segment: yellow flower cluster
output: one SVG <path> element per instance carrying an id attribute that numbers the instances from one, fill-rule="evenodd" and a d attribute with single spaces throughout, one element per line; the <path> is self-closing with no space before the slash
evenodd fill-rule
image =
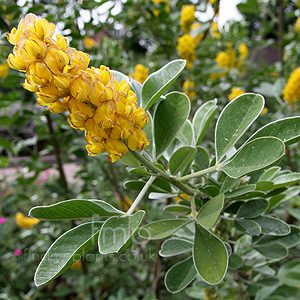
<path id="1" fill-rule="evenodd" d="M 283 91 L 283 98 L 286 102 L 287 101 L 293 106 L 295 105 L 296 101 L 300 99 L 300 67 L 299 67 L 292 72 L 287 82 Z"/>
<path id="2" fill-rule="evenodd" d="M 195 91 L 194 90 L 194 85 L 195 85 L 194 81 L 193 81 L 189 79 L 187 79 L 183 84 L 183 90 L 184 92 L 189 98 L 190 99 L 194 98 L 196 95 Z"/>
<path id="3" fill-rule="evenodd" d="M 195 49 L 196 45 L 195 40 L 191 35 L 186 33 L 182 36 L 178 38 L 178 42 L 177 49 L 181 56 L 181 58 L 186 59 L 187 61 L 187 68 L 191 68 L 196 58 L 195 51 Z"/>
<path id="4" fill-rule="evenodd" d="M 218 23 L 216 22 L 212 22 L 210 29 L 211 30 L 211 34 L 213 38 L 220 38 L 221 36 L 221 34 L 219 30 Z"/>
<path id="5" fill-rule="evenodd" d="M 219 53 L 218 54 L 216 58 L 217 66 L 221 68 L 226 68 L 226 72 L 210 74 L 212 75 L 210 76 L 212 80 L 223 77 L 224 76 L 228 73 L 229 70 L 235 67 L 236 59 L 236 55 L 234 49 L 229 46 L 226 51 L 222 51 Z"/>
<path id="6" fill-rule="evenodd" d="M 4 64 L 0 64 L 0 78 L 4 78 L 4 77 L 8 76 L 9 72 L 9 68 L 8 65 Z"/>
<path id="7" fill-rule="evenodd" d="M 28 217 L 27 217 L 22 213 L 18 212 L 15 217 L 15 220 L 17 224 L 20 228 L 30 228 L 34 226 L 40 222 L 40 220 L 34 218 Z"/>
<path id="8" fill-rule="evenodd" d="M 13 53 L 8 56 L 8 63 L 11 68 L 26 72 L 26 80 L 22 87 L 37 94 L 37 102 L 43 106 L 47 106 L 50 111 L 56 113 L 68 110 L 70 113 L 68 119 L 71 127 L 86 131 L 86 140 L 90 145 L 86 146 L 89 155 L 93 156 L 106 151 L 109 155 L 109 160 L 113 162 L 122 157 L 129 150 L 122 140 L 127 140 L 128 147 L 133 151 L 141 150 L 149 144 L 143 129 L 148 120 L 148 116 L 143 109 L 137 106 L 137 97 L 130 89 L 130 85 L 123 80 L 119 83 L 107 67 L 103 66 L 99 68 L 88 67 L 90 61 L 89 56 L 85 53 L 69 47 L 66 38 L 60 35 L 56 35 L 56 41 L 52 38 L 56 26 L 44 19 L 40 20 L 33 14 L 29 14 L 18 24 L 18 29 L 14 28 L 7 36 L 9 42 L 14 45 Z"/>
<path id="9" fill-rule="evenodd" d="M 133 74 L 132 73 L 133 79 L 134 79 L 142 84 L 144 83 L 148 76 L 149 68 L 148 68 L 141 64 L 137 64 L 135 67 L 135 70 Z"/>
<path id="10" fill-rule="evenodd" d="M 192 24 L 194 22 L 195 18 L 195 6 L 193 5 L 183 5 L 181 9 L 181 20 L 180 18 L 181 24 L 181 28 L 183 32 L 189 32 Z"/>
<path id="11" fill-rule="evenodd" d="M 95 40 L 91 38 L 87 37 L 83 39 L 83 43 L 85 48 L 89 50 L 91 49 L 97 44 Z"/>
<path id="12" fill-rule="evenodd" d="M 246 43 L 243 42 L 239 47 L 238 52 L 239 50 L 239 55 L 241 59 L 242 60 L 246 60 L 248 56 L 249 52 L 248 48 L 246 44 Z"/>
<path id="13" fill-rule="evenodd" d="M 164 8 L 165 6 L 165 10 L 168 14 L 170 11 L 170 7 L 169 0 L 152 0 L 153 4 L 160 7 L 158 8 L 161 8 L 161 3 L 164 3 L 165 4 Z M 157 17 L 160 13 L 160 9 L 154 8 L 152 8 L 153 14 Z"/>
<path id="14" fill-rule="evenodd" d="M 246 92 L 242 89 L 240 88 L 233 87 L 231 91 L 231 94 L 228 95 L 229 100 L 231 101 L 237 97 L 245 93 Z"/>

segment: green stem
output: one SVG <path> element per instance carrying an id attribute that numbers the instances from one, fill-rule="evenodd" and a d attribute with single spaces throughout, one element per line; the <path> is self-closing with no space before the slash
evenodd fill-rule
<path id="1" fill-rule="evenodd" d="M 190 197 L 191 207 L 193 220 L 196 220 L 197 216 L 197 214 L 195 202 L 195 197 L 193 196 Z"/>
<path id="2" fill-rule="evenodd" d="M 196 177 L 200 176 L 216 171 L 221 166 L 219 165 L 215 165 L 215 166 L 199 171 L 182 177 L 178 179 L 179 182 L 183 181 Z"/>
<path id="3" fill-rule="evenodd" d="M 188 195 L 200 194 L 200 190 L 193 189 L 188 186 L 187 185 L 180 182 L 179 181 L 175 176 L 172 177 L 168 174 L 155 166 L 149 161 L 141 154 L 136 151 L 131 151 L 130 149 L 130 151 L 134 157 L 138 159 L 143 165 L 156 174 L 156 176 L 160 177 L 165 180 L 172 184 Z"/>
<path id="4" fill-rule="evenodd" d="M 131 206 L 127 212 L 128 215 L 130 215 L 134 212 L 136 208 L 139 204 L 145 194 L 150 187 L 153 182 L 156 178 L 156 176 L 151 176 L 140 192 Z"/>

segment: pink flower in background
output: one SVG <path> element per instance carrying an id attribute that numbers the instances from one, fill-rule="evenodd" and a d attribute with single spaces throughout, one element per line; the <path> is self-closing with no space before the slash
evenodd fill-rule
<path id="1" fill-rule="evenodd" d="M 0 224 L 2 224 L 6 223 L 6 218 L 4 217 L 0 217 Z"/>
<path id="2" fill-rule="evenodd" d="M 14 255 L 17 256 L 21 255 L 22 253 L 22 249 L 17 249 L 14 251 Z"/>
<path id="3" fill-rule="evenodd" d="M 41 182 L 45 182 L 49 179 L 48 178 L 44 176 L 42 177 L 41 177 L 39 181 Z"/>
<path id="4" fill-rule="evenodd" d="M 49 176 L 51 172 L 50 169 L 45 169 L 47 170 L 44 170 L 45 175 L 48 176 Z"/>

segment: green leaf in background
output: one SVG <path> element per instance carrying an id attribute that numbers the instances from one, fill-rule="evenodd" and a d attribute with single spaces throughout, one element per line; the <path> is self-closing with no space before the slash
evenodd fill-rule
<path id="1" fill-rule="evenodd" d="M 20 82 L 23 81 L 24 81 L 24 75 L 21 73 L 17 74 L 11 74 L 1 79 L 1 85 L 6 88 L 15 88 L 16 86 L 20 86 Z"/>
<path id="2" fill-rule="evenodd" d="M 187 219 L 164 219 L 166 220 L 161 220 L 150 223 L 146 225 L 140 229 L 139 234 L 142 238 L 149 239 L 161 239 L 166 237 L 172 234 L 178 230 L 182 227 L 188 224 L 193 221 Z"/>
<path id="3" fill-rule="evenodd" d="M 288 251 L 286 247 L 278 243 L 273 243 L 275 244 L 259 246 L 255 246 L 254 249 L 260 253 L 265 257 L 271 259 L 275 259 L 277 260 L 282 259 L 288 255 Z"/>
<path id="4" fill-rule="evenodd" d="M 206 102 L 199 107 L 194 116 L 193 123 L 195 138 L 195 144 L 198 145 L 200 144 L 212 121 L 214 117 L 217 110 L 217 100 L 215 99 L 216 100 L 211 100 Z"/>
<path id="5" fill-rule="evenodd" d="M 255 184 L 251 184 L 244 186 L 236 189 L 231 192 L 230 192 L 225 195 L 227 199 L 228 198 L 233 198 L 238 197 L 242 195 L 244 195 L 251 192 L 255 190 L 256 186 Z"/>
<path id="6" fill-rule="evenodd" d="M 184 124 L 183 126 L 178 133 L 177 132 L 176 138 L 180 141 L 185 145 L 189 146 L 193 146 L 194 144 L 194 132 L 193 127 L 190 120 L 187 119 Z"/>
<path id="7" fill-rule="evenodd" d="M 248 143 L 241 147 L 237 153 L 223 166 L 221 168 L 227 175 L 233 178 L 238 178 L 247 174 L 264 168 L 270 165 L 275 162 L 285 154 L 285 145 L 280 139 L 272 137 L 262 137 L 254 140 Z"/>
<path id="8" fill-rule="evenodd" d="M 165 285 L 168 291 L 172 293 L 177 293 L 184 289 L 186 287 L 193 281 L 197 274 L 197 273 L 194 266 L 193 259 L 194 258 L 190 257 L 185 260 L 178 263 L 171 267 L 167 272 L 165 276 Z"/>
<path id="9" fill-rule="evenodd" d="M 238 184 L 239 180 L 237 179 L 232 178 L 228 176 L 227 175 L 221 187 L 220 192 L 223 193 L 229 192 L 231 190 Z"/>
<path id="10" fill-rule="evenodd" d="M 288 224 L 281 220 L 270 216 L 260 216 L 252 220 L 258 223 L 262 230 L 262 233 L 268 235 L 272 235 L 279 236 L 283 235 L 283 236 L 288 234 L 292 231 L 291 230 Z"/>
<path id="11" fill-rule="evenodd" d="M 166 92 L 171 85 L 177 78 L 183 70 L 186 64 L 186 60 L 179 59 L 177 60 L 173 60 L 157 71 L 151 74 L 146 80 L 143 85 L 142 92 L 141 91 L 142 99 L 142 107 L 145 109 L 149 109 L 153 104 L 157 102 L 162 94 Z"/>
<path id="12" fill-rule="evenodd" d="M 297 117 L 292 117 L 279 120 L 272 122 L 266 125 L 261 128 L 249 138 L 249 141 L 259 137 L 266 136 L 271 136 L 276 137 L 280 139 L 287 145 L 289 145 L 295 143 L 300 140 L 300 116 L 295 116 Z"/>
<path id="13" fill-rule="evenodd" d="M 169 163 L 169 168 L 172 175 L 176 175 L 190 165 L 193 161 L 197 151 L 197 149 L 193 147 L 189 146 L 184 146 L 175 151 L 171 157 Z"/>
<path id="14" fill-rule="evenodd" d="M 300 228 L 294 225 L 290 225 L 291 231 L 288 235 L 282 236 L 274 236 L 266 235 L 262 237 L 259 237 L 258 240 L 254 240 L 255 244 L 260 246 L 263 245 L 271 245 L 275 243 L 281 244 L 287 248 L 291 248 L 297 246 L 300 242 Z"/>
<path id="15" fill-rule="evenodd" d="M 171 238 L 163 242 L 161 248 L 159 252 L 159 255 L 163 257 L 169 257 L 174 256 L 185 253 L 189 251 L 192 251 L 193 245 L 193 243 L 189 241 L 183 239 L 177 238 Z"/>
<path id="16" fill-rule="evenodd" d="M 168 147 L 174 139 L 181 128 L 184 124 L 189 114 L 190 110 L 190 102 L 188 98 L 185 94 L 177 92 L 172 92 L 166 95 L 166 99 L 160 102 L 155 112 L 154 119 L 154 132 L 156 152 L 156 157 L 159 157 Z"/>
<path id="17" fill-rule="evenodd" d="M 164 207 L 165 212 L 166 211 L 179 212 L 190 212 L 191 210 L 192 209 L 188 206 L 176 204 L 170 204 L 172 205 L 168 205 Z"/>
<path id="18" fill-rule="evenodd" d="M 241 205 L 239 209 L 237 214 L 237 218 L 254 218 L 259 216 L 265 212 L 267 210 L 268 206 L 268 201 L 264 199 L 252 199 L 254 200 L 250 200 Z"/>
<path id="19" fill-rule="evenodd" d="M 235 220 L 234 225 L 238 230 L 249 235 L 253 236 L 257 236 L 261 234 L 261 227 L 255 221 L 246 219 L 237 219 L 239 220 Z"/>
<path id="20" fill-rule="evenodd" d="M 229 268 L 233 270 L 239 269 L 243 264 L 243 258 L 242 260 L 241 256 L 238 255 L 234 253 L 230 256 L 229 261 Z"/>
<path id="21" fill-rule="evenodd" d="M 228 265 L 228 255 L 227 250 L 224 244 L 220 239 L 204 228 L 200 225 L 196 223 L 195 226 L 195 237 L 194 241 L 193 254 L 194 264 L 198 274 L 202 280 L 209 284 L 216 285 L 222 281 L 226 273 Z"/>
<path id="22" fill-rule="evenodd" d="M 105 221 L 100 231 L 99 236 L 98 244 L 99 248 L 99 252 L 102 254 L 106 254 L 117 253 L 121 252 L 137 231 L 144 217 L 145 213 L 144 211 L 139 211 L 132 215 L 112 217 Z"/>
<path id="23" fill-rule="evenodd" d="M 146 153 L 150 155 L 150 157 L 154 158 L 154 145 L 153 140 L 154 142 L 153 131 L 153 119 L 151 115 L 149 114 L 148 113 L 149 119 L 146 125 L 143 130 L 145 131 L 147 139 L 149 140 L 150 144 L 144 150 Z"/>
<path id="24" fill-rule="evenodd" d="M 125 214 L 121 211 L 116 209 L 111 205 L 103 201 L 91 199 L 92 200 L 78 199 L 73 199 L 60 202 L 52 205 L 46 206 L 39 206 L 32 208 L 29 212 L 29 216 L 43 220 L 62 220 L 66 219 L 89 218 L 99 216 L 104 217 L 115 216 Z"/>
<path id="25" fill-rule="evenodd" d="M 288 286 L 295 287 L 299 288 L 300 284 L 300 271 L 299 273 L 300 267 L 300 260 L 298 259 L 296 259 L 288 262 L 282 266 L 280 268 L 278 272 L 278 276 L 281 282 L 288 285 Z"/>
<path id="26" fill-rule="evenodd" d="M 281 168 L 277 166 L 273 167 L 272 167 L 267 170 L 259 177 L 258 181 L 270 181 L 277 175 Z"/>
<path id="27" fill-rule="evenodd" d="M 215 138 L 216 150 L 216 159 L 218 163 L 234 145 L 243 134 L 255 120 L 260 114 L 264 107 L 264 99 L 261 95 L 246 93 L 236 98 L 228 104 L 226 106 L 221 113 L 218 119 L 216 126 Z"/>
<path id="28" fill-rule="evenodd" d="M 197 151 L 194 161 L 196 165 L 193 165 L 193 167 L 199 171 L 205 169 L 209 167 L 209 156 L 206 150 L 203 148 L 199 146 L 195 148 L 197 149 Z"/>
<path id="29" fill-rule="evenodd" d="M 276 177 L 272 180 L 273 184 L 272 189 L 275 189 L 292 185 L 300 181 L 300 173 L 292 173 L 290 174 L 286 174 L 280 175 Z"/>
<path id="30" fill-rule="evenodd" d="M 212 228 L 217 220 L 223 208 L 224 202 L 224 194 L 219 194 L 219 195 L 211 199 L 202 206 L 197 216 L 198 221 L 203 227 L 208 228 Z"/>
<path id="31" fill-rule="evenodd" d="M 68 231 L 59 237 L 50 247 L 44 256 L 37 269 L 35 274 L 34 279 L 36 286 L 40 286 L 45 284 L 62 274 L 65 271 L 76 261 L 92 247 L 97 241 L 98 235 L 103 222 L 94 222 L 92 223 L 88 223 L 82 224 Z"/>

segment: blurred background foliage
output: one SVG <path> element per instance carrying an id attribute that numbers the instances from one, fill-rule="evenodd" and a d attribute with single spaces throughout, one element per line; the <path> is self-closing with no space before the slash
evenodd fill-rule
<path id="1" fill-rule="evenodd" d="M 86 255 L 82 261 L 45 287 L 35 288 L 33 282 L 34 271 L 42 255 L 59 235 L 73 226 L 73 222 L 45 222 L 34 224 L 25 217 L 32 205 L 47 205 L 66 199 L 79 198 L 102 199 L 125 210 L 137 192 L 133 190 L 124 189 L 122 184 L 125 179 L 136 179 L 135 174 L 129 174 L 120 162 L 110 164 L 105 156 L 87 157 L 83 134 L 70 128 L 64 114 L 50 115 L 44 108 L 37 105 L 33 94 L 22 88 L 25 76 L 7 67 L 6 60 L 13 47 L 6 41 L 6 34 L 28 13 L 33 13 L 56 24 L 58 33 L 68 36 L 69 45 L 89 54 L 92 66 L 104 65 L 129 75 L 142 83 L 149 75 L 174 58 L 187 58 L 188 66 L 170 89 L 184 92 L 190 97 L 193 113 L 203 103 L 216 98 L 219 106 L 218 113 L 234 97 L 244 92 L 258 92 L 267 99 L 264 112 L 250 132 L 271 121 L 299 114 L 300 76 L 296 74 L 291 88 L 285 85 L 293 71 L 299 67 L 300 54 L 300 2 L 295 0 L 246 0 L 242 1 L 222 0 L 202 0 L 198 1 L 178 0 L 66 1 L 62 0 L 47 1 L 1 0 L 0 5 L 0 252 L 0 299 L 123 299 L 257 299 L 299 299 L 299 247 L 294 248 L 286 258 L 279 263 L 267 264 L 264 258 L 250 257 L 240 269 L 239 262 L 231 266 L 229 273 L 220 286 L 212 287 L 198 281 L 186 291 L 174 295 L 168 294 L 163 285 L 164 272 L 174 263 L 174 258 L 164 259 L 164 264 L 158 255 L 159 243 L 136 240 L 132 247 L 123 254 L 103 257 L 95 250 Z M 300 150 L 298 144 L 288 147 L 286 156 L 279 164 L 295 172 L 300 170 Z M 159 202 L 144 201 L 144 208 L 151 211 L 151 220 L 167 217 L 169 212 L 161 211 Z M 300 201 L 297 194 L 290 206 L 296 210 L 292 215 L 281 213 L 290 223 L 299 224 L 300 215 L 299 211 Z M 229 2 L 237 3 L 236 19 L 221 22 Z M 214 141 L 212 126 L 203 143 L 208 150 Z M 285 98 L 282 91 L 289 88 L 296 99 Z M 247 246 L 248 241 L 245 236 L 238 242 Z"/>

